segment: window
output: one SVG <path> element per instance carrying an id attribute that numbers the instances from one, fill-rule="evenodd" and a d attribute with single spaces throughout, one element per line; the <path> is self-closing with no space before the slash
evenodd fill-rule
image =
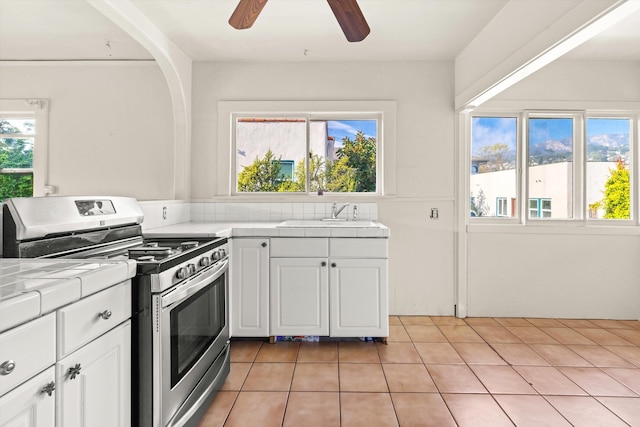
<path id="1" fill-rule="evenodd" d="M 46 103 L 42 101 L 8 100 L 0 100 L 0 202 L 6 198 L 17 197 L 25 197 L 37 195 L 43 186 L 42 160 L 37 165 L 36 146 L 47 146 L 44 134 L 46 128 Z M 44 151 L 41 147 L 40 152 Z"/>
<path id="2" fill-rule="evenodd" d="M 496 215 L 499 216 L 508 216 L 507 198 L 505 197 L 498 197 L 496 200 Z"/>
<path id="3" fill-rule="evenodd" d="M 239 115 L 234 115 L 235 169 L 235 193 L 251 193 L 288 192 L 303 193 L 316 192 L 320 189 L 327 192 L 344 193 L 378 193 L 378 136 L 379 118 L 370 114 L 355 118 L 312 114 L 284 115 Z"/>
<path id="4" fill-rule="evenodd" d="M 552 211 L 551 210 L 551 199 L 537 199 L 529 199 L 529 205 L 528 210 L 529 214 L 529 218 L 551 218 Z"/>
<path id="5" fill-rule="evenodd" d="M 611 220 L 630 219 L 631 182 L 630 176 L 631 170 L 630 140 L 631 120 L 627 118 L 588 117 L 586 121 L 586 199 L 587 217 L 591 219 L 607 219 Z"/>
<path id="6" fill-rule="evenodd" d="M 507 198 L 517 199 L 517 178 L 516 173 L 517 161 L 518 119 L 514 117 L 498 117 L 478 116 L 471 119 L 471 137 L 470 212 L 470 216 L 487 217 L 508 216 Z M 491 200 L 496 200 L 495 211 L 492 205 Z"/>
<path id="7" fill-rule="evenodd" d="M 537 116 L 528 118 L 528 158 L 527 162 L 528 170 L 528 193 L 529 199 L 553 199 L 555 209 L 552 213 L 545 209 L 546 215 L 541 215 L 542 209 L 541 207 L 536 215 L 529 215 L 529 219 L 538 218 L 567 219 L 573 218 L 573 195 L 574 123 L 574 117 L 558 117 Z"/>
<path id="8" fill-rule="evenodd" d="M 471 116 L 470 120 L 471 140 L 471 154 L 469 198 L 474 217 L 517 217 L 520 211 L 526 216 L 519 221 L 538 220 L 565 220 L 630 221 L 634 215 L 632 199 L 634 178 L 633 151 L 637 142 L 633 142 L 635 116 L 597 114 L 581 112 L 519 112 L 516 117 Z M 523 134 L 522 157 L 518 155 L 517 134 Z M 522 117 L 522 130 L 518 130 L 518 117 Z M 518 197 L 525 200 L 521 206 Z"/>

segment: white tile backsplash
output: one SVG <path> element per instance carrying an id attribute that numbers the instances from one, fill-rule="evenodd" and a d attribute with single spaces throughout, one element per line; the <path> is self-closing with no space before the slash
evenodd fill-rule
<path id="1" fill-rule="evenodd" d="M 289 219 L 320 219 L 330 217 L 332 203 L 241 203 L 197 202 L 191 203 L 179 201 L 168 200 L 166 201 L 157 201 L 139 202 L 144 214 L 143 230 L 156 227 L 184 222 L 266 222 L 281 221 Z M 358 219 L 365 220 L 377 220 L 377 203 L 355 203 L 358 207 Z M 341 212 L 340 217 L 350 220 L 353 218 L 353 204 L 351 204 Z M 162 214 L 165 206 L 167 210 L 166 220 Z"/>

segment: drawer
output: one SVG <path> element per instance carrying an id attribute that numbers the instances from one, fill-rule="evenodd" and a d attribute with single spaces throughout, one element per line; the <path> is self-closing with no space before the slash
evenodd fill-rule
<path id="1" fill-rule="evenodd" d="M 131 317 L 131 281 L 128 280 L 117 285 L 74 303 L 57 311 L 57 357 L 60 359 Z M 110 316 L 104 314 L 110 312 Z"/>
<path id="2" fill-rule="evenodd" d="M 380 238 L 333 238 L 330 242 L 330 257 L 357 258 L 388 258 L 388 239 Z"/>
<path id="3" fill-rule="evenodd" d="M 325 258 L 329 256 L 329 239 L 325 238 L 271 238 L 270 244 L 271 242 L 270 257 L 323 257 Z"/>
<path id="4" fill-rule="evenodd" d="M 4 364 L 5 369 L 0 369 L 0 396 L 56 362 L 55 344 L 56 325 L 55 312 L 4 332 L 0 336 L 0 365 Z M 13 363 L 13 369 L 7 374 L 6 369 Z"/>

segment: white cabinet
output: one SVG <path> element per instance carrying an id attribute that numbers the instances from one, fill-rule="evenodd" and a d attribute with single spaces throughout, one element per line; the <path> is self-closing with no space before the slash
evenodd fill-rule
<path id="1" fill-rule="evenodd" d="M 231 337 L 269 337 L 269 238 L 233 238 L 231 242 L 230 289 L 230 300 L 231 308 L 230 313 Z"/>
<path id="2" fill-rule="evenodd" d="M 131 399 L 131 321 L 128 320 L 56 363 L 57 395 L 58 408 L 56 424 L 60 427 L 120 427 L 129 426 L 131 421 L 130 403 Z"/>
<path id="3" fill-rule="evenodd" d="M 350 337 L 361 336 L 384 337 L 388 336 L 388 302 L 387 277 L 387 259 L 365 259 L 331 258 L 330 279 L 330 293 L 331 297 L 330 310 L 330 335 L 334 337 Z"/>
<path id="4" fill-rule="evenodd" d="M 312 335 L 338 337 L 388 337 L 388 248 L 387 239 L 375 238 L 272 238 L 271 243 L 270 306 L 270 335 Z"/>
<path id="5" fill-rule="evenodd" d="M 54 390 L 55 384 L 55 368 L 51 366 L 6 394 L 0 397 L 0 427 L 51 427 L 54 425 L 55 413 L 55 405 L 56 391 Z"/>
<path id="6" fill-rule="evenodd" d="M 272 258 L 270 266 L 270 310 L 271 314 L 270 331 L 271 336 L 284 335 L 310 335 L 327 336 L 329 332 L 329 293 L 327 263 L 327 258 Z"/>
<path id="7" fill-rule="evenodd" d="M 77 427 L 129 427 L 131 423 L 131 320 L 131 281 L 128 280 L 0 334 L 0 427 Z"/>

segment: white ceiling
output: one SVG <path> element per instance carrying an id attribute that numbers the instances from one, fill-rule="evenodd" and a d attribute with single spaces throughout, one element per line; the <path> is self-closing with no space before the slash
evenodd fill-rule
<path id="1" fill-rule="evenodd" d="M 241 31 L 233 29 L 227 22 L 238 0 L 131 0 L 149 19 L 192 59 L 198 61 L 302 61 L 453 60 L 476 35 L 500 10 L 507 0 L 360 0 L 359 4 L 371 28 L 371 33 L 364 41 L 357 43 L 347 42 L 325 0 L 270 0 L 252 28 Z M 131 37 L 83 0 L 0 0 L 0 60 L 73 60 L 152 59 L 151 55 Z M 571 52 L 566 57 L 573 60 L 640 60 L 640 12 Z"/>

